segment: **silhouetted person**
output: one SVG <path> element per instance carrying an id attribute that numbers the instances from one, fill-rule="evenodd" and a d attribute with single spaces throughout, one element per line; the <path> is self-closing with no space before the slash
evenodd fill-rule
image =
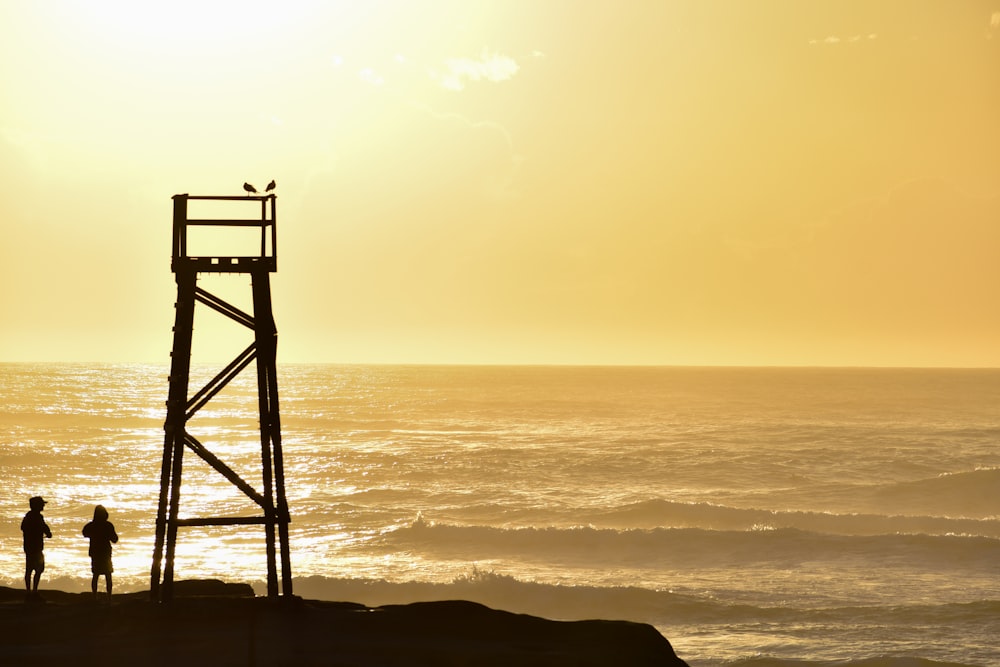
<path id="1" fill-rule="evenodd" d="M 250 184 L 246 181 L 243 185 L 243 189 L 247 192 L 247 196 L 248 196 L 252 193 L 257 193 L 257 191 L 254 186 Z"/>
<path id="2" fill-rule="evenodd" d="M 25 572 L 24 579 L 27 594 L 36 596 L 41 576 L 45 568 L 45 563 L 43 550 L 45 537 L 51 538 L 52 534 L 42 515 L 46 502 L 41 496 L 34 496 L 29 499 L 30 510 L 24 517 L 21 523 L 21 529 L 23 533 L 23 547 L 25 555 Z"/>
<path id="3" fill-rule="evenodd" d="M 276 187 L 276 185 L 275 180 L 272 179 L 268 185 L 267 184 L 265 192 L 269 192 L 273 191 Z"/>
<path id="4" fill-rule="evenodd" d="M 113 570 L 112 561 L 112 543 L 117 543 L 119 538 L 112 523 L 108 519 L 108 511 L 101 505 L 96 505 L 94 512 L 93 520 L 85 525 L 83 529 L 83 535 L 90 539 L 89 553 L 92 564 L 92 591 L 96 599 L 99 575 L 104 575 L 106 580 L 106 589 L 109 597 L 111 596 L 113 584 L 112 575 Z"/>

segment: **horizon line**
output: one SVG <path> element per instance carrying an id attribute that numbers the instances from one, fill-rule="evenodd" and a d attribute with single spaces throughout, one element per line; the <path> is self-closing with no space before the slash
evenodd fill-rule
<path id="1" fill-rule="evenodd" d="M 825 364 L 714 364 L 587 362 L 499 362 L 395 361 L 279 361 L 278 366 L 365 366 L 428 367 L 485 367 L 556 368 L 646 368 L 707 369 L 776 369 L 831 370 L 944 370 L 969 371 L 976 370 L 1000 370 L 1000 366 L 903 365 Z M 146 365 L 170 367 L 170 361 L 128 360 L 22 360 L 16 361 L 0 360 L 0 365 Z M 192 366 L 212 366 L 229 361 L 220 359 L 193 362 Z"/>

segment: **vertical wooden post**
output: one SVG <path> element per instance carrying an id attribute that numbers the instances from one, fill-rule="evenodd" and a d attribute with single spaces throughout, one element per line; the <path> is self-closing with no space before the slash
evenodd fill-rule
<path id="1" fill-rule="evenodd" d="M 278 549 L 281 559 L 281 594 L 292 595 L 292 587 L 288 533 L 290 518 L 285 491 L 285 482 L 281 436 L 276 357 L 278 334 L 270 307 L 271 295 L 268 273 L 262 271 L 255 274 L 253 285 L 257 320 L 258 374 L 258 389 L 261 405 L 262 457 L 269 458 L 273 465 L 264 465 L 264 482 L 269 495 L 274 488 L 274 524 L 277 528 Z M 275 548 L 275 536 L 273 531 L 267 534 L 269 564 Z M 276 575 L 274 581 L 269 580 L 269 587 L 277 587 Z M 268 501 L 272 503 L 272 496 L 268 495 Z"/>
<path id="2" fill-rule="evenodd" d="M 187 394 L 189 378 L 195 297 L 196 273 L 192 270 L 180 270 L 175 273 L 177 285 L 177 299 L 175 303 L 174 341 L 171 359 L 163 456 L 161 470 L 161 482 L 156 523 L 155 543 L 151 575 L 151 596 L 155 599 L 160 599 L 161 595 L 169 599 L 172 593 L 173 553 L 173 537 L 168 541 L 165 584 L 167 589 L 161 593 L 159 589 L 161 568 L 165 539 L 168 534 L 176 535 L 176 527 L 173 522 L 177 515 L 176 506 L 179 499 L 179 487 L 175 490 L 170 483 L 171 478 L 179 483 L 185 431 Z M 168 505 L 171 511 L 169 521 L 167 514 Z"/>
<path id="3" fill-rule="evenodd" d="M 266 502 L 265 513 L 267 520 L 265 524 L 267 567 L 267 585 L 269 598 L 278 594 L 278 586 L 275 545 L 275 530 L 276 516 L 274 500 L 272 436 L 273 423 L 271 400 L 267 379 L 275 360 L 275 347 L 274 340 L 276 333 L 270 306 L 270 295 L 268 275 L 267 271 L 253 271 L 252 276 L 252 284 L 255 320 L 255 339 L 257 347 L 257 371 L 262 471 L 262 480 Z"/>

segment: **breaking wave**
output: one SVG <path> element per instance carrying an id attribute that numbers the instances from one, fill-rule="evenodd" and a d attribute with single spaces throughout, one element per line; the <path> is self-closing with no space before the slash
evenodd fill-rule
<path id="1" fill-rule="evenodd" d="M 484 553 L 543 559 L 556 557 L 570 561 L 578 555 L 588 561 L 678 567 L 748 567 L 756 562 L 781 563 L 789 567 L 803 561 L 834 561 L 843 560 L 886 563 L 912 563 L 923 567 L 993 569 L 1000 560 L 1000 539 L 978 535 L 903 533 L 860 535 L 830 534 L 794 528 L 775 528 L 769 524 L 756 525 L 744 530 L 713 530 L 702 528 L 615 529 L 586 526 L 566 528 L 503 528 L 432 523 L 419 517 L 409 525 L 390 531 L 383 536 L 387 546 L 460 558 L 473 558 Z"/>
<path id="2" fill-rule="evenodd" d="M 1000 538 L 1000 520 L 993 518 L 950 518 L 932 515 L 890 515 L 870 513 L 842 513 L 795 511 L 782 511 L 736 508 L 706 503 L 685 503 L 662 500 L 651 500 L 584 515 L 583 523 L 605 527 L 627 527 L 644 528 L 667 527 L 699 527 L 717 530 L 746 530 L 754 527 L 791 528 L 846 535 L 869 535 L 901 532 L 934 535 L 961 534 Z M 994 491 L 976 491 L 985 495 L 990 492 L 989 503 L 1000 497 L 1000 487 Z M 984 504 L 984 497 L 977 501 Z M 1000 473 L 995 477 L 1000 482 Z"/>

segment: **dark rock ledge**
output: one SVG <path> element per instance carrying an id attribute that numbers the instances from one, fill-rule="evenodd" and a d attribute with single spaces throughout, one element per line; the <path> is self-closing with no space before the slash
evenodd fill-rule
<path id="1" fill-rule="evenodd" d="M 687 667 L 675 654 L 669 642 L 650 625 L 624 621 L 555 621 L 497 610 L 469 601 L 435 601 L 370 608 L 354 603 L 313 601 L 296 598 L 273 600 L 254 597 L 249 585 L 203 582 L 177 582 L 176 600 L 169 604 L 152 603 L 144 592 L 95 601 L 90 594 L 43 590 L 38 599 L 27 599 L 23 591 L 0 587 L 0 664 L 28 667 L 46 665 L 144 665 L 193 667 L 322 665 L 342 667 L 441 666 L 581 666 L 618 665 Z"/>

